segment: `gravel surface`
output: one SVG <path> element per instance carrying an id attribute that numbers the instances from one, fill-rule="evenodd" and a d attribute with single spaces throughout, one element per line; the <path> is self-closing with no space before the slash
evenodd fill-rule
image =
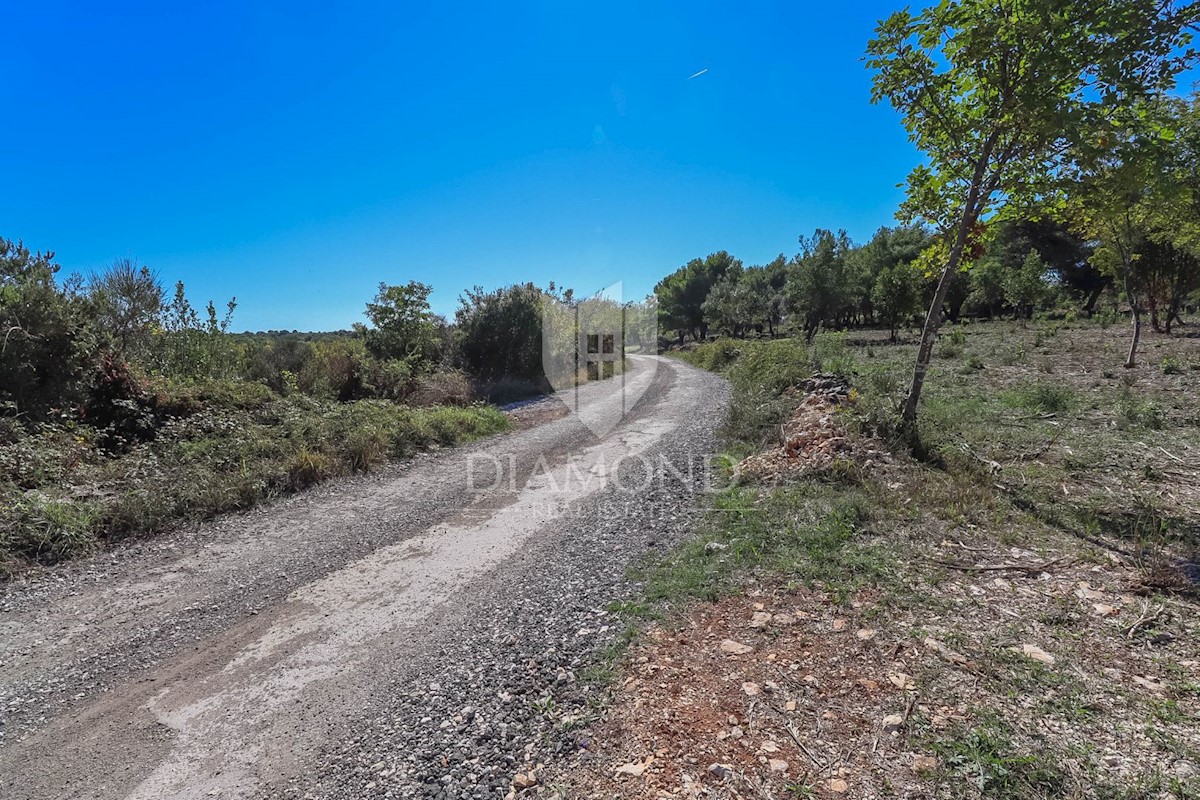
<path id="1" fill-rule="evenodd" d="M 573 415 L 457 450 L 427 456 L 369 477 L 332 484 L 262 511 L 187 529 L 9 585 L 0 592 L 0 796 L 21 798 L 114 797 L 505 797 L 515 777 L 589 743 L 572 735 L 603 693 L 579 675 L 620 632 L 610 606 L 633 591 L 627 567 L 674 544 L 689 528 L 728 395 L 722 380 L 671 360 L 640 358 L 629 376 L 630 398 L 644 392 L 615 429 L 599 440 Z M 615 381 L 587 388 L 611 393 Z"/>

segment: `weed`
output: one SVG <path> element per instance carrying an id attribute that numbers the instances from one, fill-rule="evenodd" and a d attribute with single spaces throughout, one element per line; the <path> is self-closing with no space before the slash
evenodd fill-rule
<path id="1" fill-rule="evenodd" d="M 1061 796 L 1066 788 L 1067 779 L 1060 771 L 1052 755 L 1044 752 L 1017 754 L 1009 729 L 999 718 L 991 715 L 984 715 L 977 726 L 961 730 L 951 737 L 935 739 L 931 748 L 941 759 L 947 771 L 966 781 L 985 797 L 1021 799 Z"/>

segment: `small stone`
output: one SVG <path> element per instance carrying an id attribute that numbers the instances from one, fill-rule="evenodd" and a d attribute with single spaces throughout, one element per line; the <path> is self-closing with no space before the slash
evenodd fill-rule
<path id="1" fill-rule="evenodd" d="M 751 682 L 744 682 L 742 685 L 743 692 L 748 696 L 757 696 L 761 691 L 760 687 L 757 683 Z"/>
<path id="2" fill-rule="evenodd" d="M 727 765 L 716 763 L 710 765 L 707 769 L 709 773 L 720 779 L 724 779 L 732 774 L 732 768 Z"/>
<path id="3" fill-rule="evenodd" d="M 754 613 L 748 625 L 751 628 L 762 628 L 772 621 L 772 614 L 760 611 Z"/>
<path id="4" fill-rule="evenodd" d="M 904 721 L 901 715 L 894 714 L 884 717 L 883 722 L 883 728 L 884 732 L 889 734 L 897 732 L 903 727 Z"/>
<path id="5" fill-rule="evenodd" d="M 769 753 L 773 753 L 777 752 L 779 748 L 777 743 L 772 740 L 766 740 L 761 744 L 760 749 L 764 752 Z"/>
<path id="6" fill-rule="evenodd" d="M 936 771 L 938 767 L 938 761 L 936 757 L 925 755 L 919 755 L 914 758 L 911 767 L 914 774 L 930 773 Z"/>
<path id="7" fill-rule="evenodd" d="M 848 784 L 844 779 L 838 778 L 832 778 L 828 781 L 827 785 L 830 791 L 839 794 L 844 793 L 848 791 Z"/>
<path id="8" fill-rule="evenodd" d="M 512 785 L 516 788 L 520 790 L 531 788 L 537 785 L 537 779 L 534 771 L 527 773 L 517 773 L 512 780 Z"/>
<path id="9" fill-rule="evenodd" d="M 795 711 L 797 707 L 797 704 L 795 700 L 788 700 L 785 705 L 785 710 L 791 712 Z"/>
<path id="10" fill-rule="evenodd" d="M 755 647 L 729 639 L 725 639 L 720 644 L 720 650 L 729 655 L 746 655 L 754 652 Z"/>
<path id="11" fill-rule="evenodd" d="M 772 772 L 787 772 L 789 765 L 787 761 L 782 759 L 769 759 L 769 767 Z"/>
<path id="12" fill-rule="evenodd" d="M 718 542 L 708 542 L 704 549 L 706 554 L 712 554 L 724 551 L 728 549 L 728 545 Z"/>
<path id="13" fill-rule="evenodd" d="M 868 641 L 874 638 L 876 631 L 873 629 L 861 629 L 856 632 L 857 638 L 863 641 Z"/>

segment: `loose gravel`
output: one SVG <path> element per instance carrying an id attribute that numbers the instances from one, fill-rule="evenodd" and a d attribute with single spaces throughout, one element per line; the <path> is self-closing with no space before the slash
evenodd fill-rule
<path id="1" fill-rule="evenodd" d="M 186 745 L 188 705 L 162 710 L 167 686 L 178 694 L 226 673 L 282 626 L 304 623 L 303 591 L 339 572 L 367 574 L 371 558 L 443 526 L 482 527 L 525 493 L 499 494 L 483 503 L 462 494 L 459 476 L 471 452 L 501 455 L 526 487 L 543 463 L 566 463 L 596 440 L 570 417 L 368 477 L 328 486 L 270 509 L 179 532 L 4 588 L 0 600 L 0 755 L 0 796 L 33 797 L 146 797 L 148 777 L 188 789 L 179 796 L 356 798 L 363 797 L 491 798 L 509 795 L 514 778 L 590 743 L 576 733 L 605 695 L 584 673 L 622 632 L 611 606 L 635 592 L 628 568 L 680 541 L 690 530 L 729 393 L 723 380 L 663 358 L 652 386 L 620 428 L 654 441 L 620 463 L 616 481 L 550 514 L 516 549 L 477 575 L 464 568 L 450 596 L 432 599 L 419 611 L 388 609 L 389 592 L 408 588 L 377 585 L 347 598 L 398 617 L 356 650 L 321 663 L 322 677 L 300 686 L 260 686 L 258 694 L 239 695 L 247 723 L 237 729 L 238 707 L 222 709 L 231 733 L 253 744 L 238 764 L 215 758 L 192 777 L 170 769 L 170 754 Z M 258 704 L 296 707 L 280 722 L 255 729 Z M 414 583 L 424 556 L 419 542 L 405 558 Z M 82 779 L 63 776 L 67 760 L 85 759 Z M 268 679 L 282 654 L 261 655 Z"/>

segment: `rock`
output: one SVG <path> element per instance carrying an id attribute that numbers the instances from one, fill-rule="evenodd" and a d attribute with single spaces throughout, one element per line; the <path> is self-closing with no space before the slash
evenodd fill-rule
<path id="1" fill-rule="evenodd" d="M 733 774 L 732 768 L 727 765 L 717 763 L 713 763 L 706 769 L 709 773 L 720 779 L 725 779 Z"/>
<path id="2" fill-rule="evenodd" d="M 706 554 L 713 554 L 722 552 L 728 549 L 728 545 L 718 542 L 708 542 L 705 546 L 704 550 Z"/>
<path id="3" fill-rule="evenodd" d="M 760 687 L 757 683 L 751 682 L 744 682 L 742 685 L 743 692 L 748 696 L 757 696 L 761 691 Z"/>
<path id="4" fill-rule="evenodd" d="M 725 639 L 720 644 L 720 650 L 729 655 L 746 655 L 755 652 L 755 647 L 729 639 Z"/>
<path id="5" fill-rule="evenodd" d="M 840 794 L 844 793 L 848 791 L 848 784 L 844 779 L 838 778 L 831 778 L 827 783 L 828 789 L 832 792 Z"/>
<path id="6" fill-rule="evenodd" d="M 536 774 L 532 771 L 525 773 L 517 773 L 512 780 L 512 786 L 519 790 L 523 790 L 531 788 L 537 785 L 537 781 Z"/>
<path id="7" fill-rule="evenodd" d="M 908 690 L 914 688 L 914 684 L 911 677 L 905 673 L 889 673 L 889 681 L 895 686 L 903 690 Z"/>
<path id="8" fill-rule="evenodd" d="M 769 767 L 772 772 L 787 772 L 789 768 L 789 765 L 787 761 L 782 759 L 770 759 L 768 763 Z"/>
<path id="9" fill-rule="evenodd" d="M 615 773 L 622 774 L 638 777 L 642 776 L 645 771 L 655 759 L 654 754 L 646 757 L 643 761 L 632 763 L 627 763 L 616 768 Z"/>
<path id="10" fill-rule="evenodd" d="M 760 745 L 760 749 L 764 752 L 769 753 L 773 753 L 777 752 L 779 748 L 777 743 L 772 740 L 766 740 Z"/>
<path id="11" fill-rule="evenodd" d="M 876 631 L 873 629 L 861 629 L 856 632 L 857 638 L 863 641 L 868 641 L 874 638 Z"/>
<path id="12" fill-rule="evenodd" d="M 772 621 L 773 615 L 766 612 L 759 611 L 754 613 L 748 625 L 751 628 L 762 628 Z"/>
<path id="13" fill-rule="evenodd" d="M 913 760 L 911 767 L 914 774 L 930 773 L 937 770 L 939 763 L 936 757 L 925 755 L 918 755 Z"/>
<path id="14" fill-rule="evenodd" d="M 1026 643 L 1019 647 L 1013 647 L 1009 649 L 1051 667 L 1056 661 L 1055 657 L 1035 645 Z"/>
<path id="15" fill-rule="evenodd" d="M 903 727 L 904 721 L 903 716 L 896 714 L 885 716 L 882 722 L 884 732 L 889 734 L 897 732 Z"/>

